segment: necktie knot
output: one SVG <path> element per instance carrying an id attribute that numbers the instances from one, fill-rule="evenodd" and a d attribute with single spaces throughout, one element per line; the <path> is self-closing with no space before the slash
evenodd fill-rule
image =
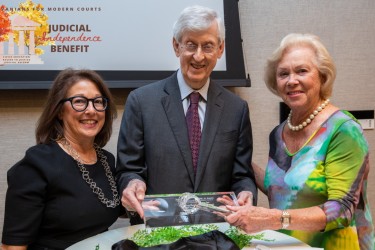
<path id="1" fill-rule="evenodd" d="M 190 102 L 193 104 L 198 104 L 200 96 L 199 92 L 192 92 L 190 95 Z"/>

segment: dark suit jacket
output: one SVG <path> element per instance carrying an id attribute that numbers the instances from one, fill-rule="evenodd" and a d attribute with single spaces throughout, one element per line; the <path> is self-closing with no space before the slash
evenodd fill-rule
<path id="1" fill-rule="evenodd" d="M 226 89 L 211 82 L 208 91 L 207 103 L 196 176 L 194 176 L 191 153 L 188 137 L 188 132 L 177 79 L 177 72 L 168 78 L 139 88 L 130 93 L 126 102 L 118 140 L 117 179 L 121 193 L 131 179 L 139 179 L 145 182 L 147 186 L 147 194 L 179 193 L 188 192 L 202 192 L 235 191 L 237 195 L 240 191 L 247 190 L 252 192 L 256 201 L 257 191 L 251 166 L 252 146 L 252 137 L 248 106 L 246 102 Z"/>

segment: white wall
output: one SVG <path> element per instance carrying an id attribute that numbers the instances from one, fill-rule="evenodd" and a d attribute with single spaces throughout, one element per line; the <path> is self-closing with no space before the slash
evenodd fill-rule
<path id="1" fill-rule="evenodd" d="M 268 152 L 268 134 L 279 121 L 278 105 L 280 100 L 267 90 L 262 79 L 264 66 L 266 59 L 277 46 L 283 36 L 291 32 L 314 33 L 320 36 L 336 62 L 338 70 L 338 75 L 331 100 L 335 105 L 348 110 L 375 109 L 375 85 L 372 75 L 374 71 L 375 51 L 375 1 L 371 0 L 276 0 L 239 0 L 241 26 L 245 50 L 245 59 L 252 81 L 252 88 L 234 88 L 233 91 L 249 102 L 254 140 L 254 160 L 262 165 L 266 164 Z M 6 171 L 23 156 L 26 149 L 35 143 L 34 136 L 35 123 L 39 117 L 47 91 L 29 90 L 16 91 L 0 90 L 0 200 L 4 201 L 6 188 Z M 114 90 L 119 116 L 114 125 L 113 136 L 106 148 L 115 154 L 118 131 L 125 100 L 128 94 L 128 90 Z M 373 217 L 375 217 L 375 172 L 372 168 L 370 172 L 368 191 Z M 366 130 L 365 134 L 371 147 L 371 165 L 375 166 L 375 130 Z M 2 230 L 4 203 L 0 201 L 0 234 Z M 260 206 L 268 206 L 265 197 L 261 196 Z"/>

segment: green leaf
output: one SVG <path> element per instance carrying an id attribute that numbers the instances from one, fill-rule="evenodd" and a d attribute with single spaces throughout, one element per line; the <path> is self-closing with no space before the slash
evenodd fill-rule
<path id="1" fill-rule="evenodd" d="M 211 224 L 206 224 L 202 225 L 187 225 L 179 227 L 172 227 L 174 226 L 148 229 L 142 229 L 137 231 L 130 239 L 135 242 L 138 246 L 143 247 L 148 247 L 163 244 L 168 244 L 174 242 L 183 237 L 187 237 L 192 236 L 203 234 L 211 231 L 219 229 L 217 225 Z M 236 243 L 240 249 L 250 244 L 252 239 L 264 240 L 264 233 L 253 235 L 243 234 L 235 227 L 230 226 L 224 233 Z"/>

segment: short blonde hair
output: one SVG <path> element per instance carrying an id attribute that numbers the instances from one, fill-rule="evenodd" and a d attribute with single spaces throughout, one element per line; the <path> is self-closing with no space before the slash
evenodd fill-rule
<path id="1" fill-rule="evenodd" d="M 278 96 L 276 74 L 277 68 L 279 63 L 282 59 L 286 52 L 292 48 L 299 47 L 307 47 L 312 49 L 315 53 L 316 57 L 312 60 L 314 64 L 319 72 L 321 83 L 320 98 L 325 99 L 329 98 L 332 94 L 333 84 L 336 77 L 336 68 L 332 58 L 327 50 L 320 40 L 318 36 L 311 34 L 303 34 L 291 33 L 284 37 L 281 42 L 279 46 L 273 53 L 267 61 L 265 69 L 264 80 L 267 86 L 271 92 Z"/>

